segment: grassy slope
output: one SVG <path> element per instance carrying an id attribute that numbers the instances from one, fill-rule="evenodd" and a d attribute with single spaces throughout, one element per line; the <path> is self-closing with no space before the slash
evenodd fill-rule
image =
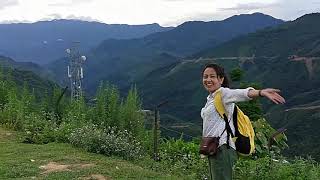
<path id="1" fill-rule="evenodd" d="M 99 176 L 108 179 L 180 179 L 169 175 L 161 175 L 161 174 L 138 166 L 126 161 L 86 152 L 82 150 L 72 147 L 71 145 L 58 143 L 52 143 L 44 145 L 24 144 L 19 142 L 19 137 L 15 132 L 11 132 L 0 127 L 0 179 L 9 179 L 13 178 L 20 179 L 83 179 L 99 179 Z M 46 173 L 45 170 L 40 168 L 40 166 L 48 165 L 51 161 L 60 165 L 69 165 L 68 170 Z M 81 165 L 86 166 L 88 167 L 82 167 Z"/>

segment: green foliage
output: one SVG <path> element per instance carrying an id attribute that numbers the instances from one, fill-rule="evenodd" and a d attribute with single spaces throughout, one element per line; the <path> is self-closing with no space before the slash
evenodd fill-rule
<path id="1" fill-rule="evenodd" d="M 57 116 L 57 123 L 59 126 L 62 122 L 62 118 L 66 113 L 66 109 L 68 104 L 67 103 L 67 99 L 65 94 L 67 89 L 67 86 L 62 92 L 62 89 L 58 86 L 54 86 L 53 93 L 52 102 L 53 100 L 54 109 L 55 109 L 54 111 Z"/>
<path id="2" fill-rule="evenodd" d="M 244 113 L 249 117 L 251 121 L 255 121 L 262 117 L 263 113 L 261 105 L 259 102 L 259 100 L 255 99 L 250 101 L 238 103 L 237 104 Z"/>
<path id="3" fill-rule="evenodd" d="M 93 123 L 97 125 L 102 125 L 106 117 L 106 100 L 107 96 L 106 92 L 105 87 L 103 84 L 103 82 L 102 81 L 98 89 L 97 88 L 96 101 L 94 108 L 92 116 L 93 117 L 92 122 Z"/>
<path id="4" fill-rule="evenodd" d="M 5 104 L 8 103 L 8 84 L 4 81 L 0 81 L 0 109 L 3 109 Z"/>
<path id="5" fill-rule="evenodd" d="M 101 83 L 97 92 L 95 105 L 91 109 L 89 113 L 90 118 L 92 123 L 97 125 L 102 128 L 112 127 L 116 127 L 120 130 L 124 130 L 128 131 L 132 134 L 139 139 L 144 141 L 148 141 L 148 138 L 146 138 L 146 131 L 144 128 L 144 123 L 143 114 L 140 112 L 141 108 L 141 104 L 136 87 L 132 87 L 129 91 L 125 101 L 119 102 L 120 97 L 119 92 L 116 87 L 109 84 L 105 85 Z"/>
<path id="6" fill-rule="evenodd" d="M 143 137 L 144 135 L 144 125 L 143 114 L 139 112 L 141 109 L 141 102 L 138 95 L 137 88 L 133 86 L 130 90 L 124 103 L 121 104 L 120 111 L 120 119 L 122 124 L 121 124 L 120 128 L 132 132 L 135 136 L 139 137 Z"/>
<path id="7" fill-rule="evenodd" d="M 80 127 L 84 125 L 88 122 L 87 112 L 88 108 L 85 102 L 84 97 L 80 97 L 80 99 L 78 100 L 74 100 L 70 101 L 70 102 L 66 109 L 67 109 L 66 112 L 67 112 L 63 118 L 63 120 L 62 121 L 75 124 L 78 124 L 78 127 Z"/>
<path id="8" fill-rule="evenodd" d="M 97 91 L 96 99 L 96 103 L 93 109 L 93 113 L 95 113 L 91 116 L 93 117 L 92 121 L 93 123 L 103 127 L 114 126 L 121 127 L 123 126 L 122 121 L 122 120 L 119 116 L 120 107 L 119 98 L 119 93 L 116 87 L 114 86 L 109 85 L 109 84 L 105 85 L 101 83 Z"/>
<path id="9" fill-rule="evenodd" d="M 259 119 L 263 116 L 262 106 L 259 100 L 260 99 L 252 99 L 254 100 L 243 102 L 237 103 L 237 104 L 250 119 L 251 121 L 255 121 Z M 261 89 L 261 87 L 259 84 L 255 83 L 250 83 L 240 82 L 240 88 L 243 88 L 252 87 L 256 89 Z"/>
<path id="10" fill-rule="evenodd" d="M 140 144 L 131 133 L 125 130 L 123 131 L 116 129 L 118 128 L 110 127 L 101 130 L 98 126 L 89 124 L 77 129 L 72 132 L 69 138 L 71 144 L 75 145 L 75 146 L 83 148 L 90 152 L 100 153 L 109 156 L 115 155 L 121 157 L 125 159 L 136 159 L 142 156 L 142 148 Z"/>
<path id="11" fill-rule="evenodd" d="M 43 97 L 41 99 L 41 104 L 40 106 L 42 111 L 47 111 L 45 112 L 51 111 L 52 106 L 51 105 L 50 94 L 49 96 L 48 91 L 44 91 L 43 93 Z"/>
<path id="12" fill-rule="evenodd" d="M 3 113 L 1 114 L 3 119 L 2 118 L 3 123 L 7 126 L 15 129 L 20 130 L 22 129 L 23 123 L 24 109 L 23 104 L 19 99 L 17 95 L 17 89 L 15 88 L 10 88 L 10 89 L 7 96 L 8 98 L 8 103 L 5 104 L 3 109 Z"/>
<path id="13" fill-rule="evenodd" d="M 271 153 L 261 157 L 255 155 L 254 158 L 240 157 L 237 162 L 234 171 L 234 179 L 245 180 L 249 180 L 268 179 L 272 180 L 289 179 L 308 179 L 313 180 L 320 176 L 320 164 L 310 159 L 303 159 L 299 158 L 292 160 L 288 160 L 278 154 L 274 153 L 274 147 L 271 147 Z M 196 179 L 206 179 L 208 175 L 208 162 L 207 157 L 201 159 L 198 153 L 199 144 L 191 142 L 185 142 L 179 138 L 178 140 L 170 139 L 162 142 L 160 148 L 161 161 L 158 163 L 153 163 L 151 167 L 154 169 L 160 169 L 163 171 Z M 271 127 L 265 120 L 263 124 L 260 120 L 253 123 L 265 126 L 269 126 L 268 128 L 260 126 L 255 128 L 264 129 L 269 129 L 271 134 L 273 132 Z M 278 141 L 283 137 L 279 137 Z M 257 131 L 259 133 L 264 131 Z"/>
<path id="14" fill-rule="evenodd" d="M 110 85 L 104 86 L 102 84 L 97 94 L 97 103 L 92 106 L 87 105 L 83 96 L 78 100 L 73 100 L 67 103 L 66 99 L 61 96 L 62 91 L 58 86 L 48 87 L 40 98 L 34 94 L 34 88 L 31 93 L 26 81 L 21 89 L 15 84 L 10 75 L 7 75 L 5 80 L 0 80 L 0 96 L 4 97 L 1 106 L 0 123 L 20 131 L 24 132 L 24 142 L 41 144 L 55 141 L 64 142 L 69 142 L 93 152 L 102 152 L 106 155 L 116 155 L 121 156 L 126 159 L 133 159 L 140 156 L 142 149 L 141 142 L 145 145 L 150 144 L 150 136 L 144 136 L 148 134 L 144 129 L 144 123 L 143 116 L 141 112 L 141 103 L 139 99 L 137 89 L 133 87 L 129 92 L 125 101 L 121 104 L 119 100 L 119 93 L 116 87 Z M 93 122 L 96 126 L 91 125 Z"/>
<path id="15" fill-rule="evenodd" d="M 56 137 L 56 124 L 55 126 L 56 119 L 55 121 L 56 116 L 55 115 L 51 113 L 47 113 L 43 111 L 42 114 L 31 113 L 25 116 L 24 117 L 25 124 L 24 127 L 25 138 L 24 142 L 28 143 L 43 144 L 44 144 L 55 141 Z"/>
<path id="16" fill-rule="evenodd" d="M 243 102 L 237 103 L 237 104 L 244 112 L 250 119 L 250 120 L 255 121 L 262 117 L 263 113 L 262 114 L 262 109 L 260 101 L 257 99 L 252 99 L 254 100 Z M 245 73 L 244 72 L 241 68 L 237 67 L 230 72 L 230 76 L 233 81 L 240 81 L 239 88 L 243 88 L 252 87 L 256 89 L 261 89 L 261 87 L 260 85 L 256 83 L 252 83 L 242 82 L 242 77 L 243 77 Z"/>
<path id="17" fill-rule="evenodd" d="M 245 180 L 256 180 L 260 179 L 271 180 L 294 179 L 303 180 L 310 180 L 317 179 L 320 175 L 320 168 L 319 164 L 312 160 L 308 159 L 300 159 L 298 158 L 291 161 L 288 161 L 281 157 L 277 159 L 270 158 L 269 155 L 265 157 L 254 160 L 246 159 L 242 159 L 237 162 L 235 170 L 235 175 L 236 179 Z"/>
<path id="18" fill-rule="evenodd" d="M 106 118 L 109 119 L 109 126 L 116 126 L 121 127 L 121 121 L 119 115 L 120 108 L 119 101 L 119 96 L 120 96 L 118 91 L 116 87 L 114 86 L 110 87 L 109 87 L 108 91 L 107 104 L 107 111 Z M 142 107 L 138 107 L 139 109 Z"/>
<path id="19" fill-rule="evenodd" d="M 20 142 L 19 137 L 19 132 L 10 131 L 0 126 L 0 177 L 1 180 L 14 179 L 37 179 L 56 180 L 79 179 L 96 179 L 101 177 L 95 176 L 93 175 L 96 174 L 107 179 L 162 179 L 178 180 L 184 178 L 184 176 L 180 177 L 173 176 L 167 173 L 162 173 L 153 171 L 144 166 L 145 162 L 141 161 L 133 162 L 129 162 L 117 157 L 105 157 L 102 155 L 90 153 L 78 148 L 72 147 L 72 145 L 64 143 L 34 144 L 25 144 Z M 46 170 L 38 167 L 47 165 L 53 163 L 68 166 L 68 170 L 56 172 L 44 173 Z M 139 166 L 137 162 L 142 162 Z M 150 159 L 149 162 L 153 162 Z"/>
<path id="20" fill-rule="evenodd" d="M 230 73 L 230 77 L 232 81 L 240 81 L 242 78 L 244 74 L 244 71 L 240 68 L 237 68 L 233 69 Z"/>
<path id="21" fill-rule="evenodd" d="M 286 143 L 287 139 L 284 133 L 280 134 L 274 138 L 272 137 L 275 132 L 276 134 L 276 130 L 272 128 L 270 124 L 263 118 L 261 118 L 256 121 L 252 122 L 255 132 L 255 141 L 256 151 L 255 155 L 259 157 L 263 157 L 269 155 L 280 155 L 281 150 L 282 150 L 289 147 Z"/>
<path id="22" fill-rule="evenodd" d="M 186 142 L 181 138 L 179 139 L 162 139 L 160 146 L 160 158 L 162 165 L 166 168 L 172 173 L 176 173 L 182 175 L 188 175 L 194 177 L 198 179 L 202 179 L 207 176 L 208 172 L 207 171 L 207 164 L 206 159 L 200 158 L 199 151 L 199 144 L 192 142 Z"/>
<path id="23" fill-rule="evenodd" d="M 55 141 L 60 142 L 69 143 L 69 139 L 68 139 L 71 133 L 77 128 L 79 128 L 78 124 L 75 123 L 63 122 L 59 124 L 55 130 L 56 131 L 55 134 Z"/>

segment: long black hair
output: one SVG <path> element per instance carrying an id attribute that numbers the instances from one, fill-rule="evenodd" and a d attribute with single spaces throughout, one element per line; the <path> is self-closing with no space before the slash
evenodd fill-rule
<path id="1" fill-rule="evenodd" d="M 208 68 L 212 68 L 214 69 L 216 73 L 219 78 L 224 78 L 223 82 L 221 86 L 224 87 L 229 87 L 229 82 L 228 78 L 225 73 L 224 70 L 224 68 L 216 64 L 206 64 L 202 71 L 202 78 L 203 76 L 204 71 Z"/>

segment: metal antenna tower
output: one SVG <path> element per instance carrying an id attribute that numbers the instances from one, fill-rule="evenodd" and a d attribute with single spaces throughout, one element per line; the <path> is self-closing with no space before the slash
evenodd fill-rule
<path id="1" fill-rule="evenodd" d="M 68 56 L 69 60 L 68 71 L 68 76 L 70 80 L 71 94 L 71 99 L 74 100 L 79 100 L 82 95 L 82 80 L 84 76 L 83 74 L 83 70 L 82 65 L 86 60 L 86 56 L 81 56 L 79 51 L 78 48 L 80 42 L 73 42 L 72 47 L 68 49 L 66 49 L 66 52 Z"/>

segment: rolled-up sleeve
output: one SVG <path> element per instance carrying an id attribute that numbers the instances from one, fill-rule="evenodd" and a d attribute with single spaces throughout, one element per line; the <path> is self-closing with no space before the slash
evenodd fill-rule
<path id="1" fill-rule="evenodd" d="M 249 87 L 245 89 L 237 89 L 221 88 L 222 96 L 222 101 L 226 104 L 240 102 L 244 101 L 248 101 L 252 99 L 248 95 L 249 90 L 255 90 L 253 89 L 255 88 Z"/>

